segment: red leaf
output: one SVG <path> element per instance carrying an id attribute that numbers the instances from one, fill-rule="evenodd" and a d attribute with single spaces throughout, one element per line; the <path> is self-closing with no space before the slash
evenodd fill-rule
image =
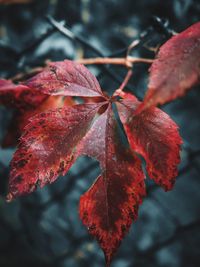
<path id="1" fill-rule="evenodd" d="M 96 237 L 104 252 L 108 266 L 122 239 L 129 229 L 133 219 L 137 218 L 138 206 L 145 194 L 144 177 L 141 167 L 141 163 L 135 152 L 139 153 L 146 159 L 148 175 L 167 190 L 171 189 L 177 172 L 177 166 L 179 162 L 179 153 L 181 141 L 176 124 L 162 111 L 153 107 L 137 115 L 134 114 L 140 103 L 134 96 L 121 92 L 122 101 L 116 98 L 117 94 L 110 98 L 104 96 L 96 79 L 81 65 L 67 61 L 53 63 L 45 70 L 28 81 L 27 85 L 44 93 L 56 95 L 65 95 L 84 96 L 85 101 L 90 103 L 59 109 L 54 109 L 35 116 L 25 128 L 25 133 L 22 137 L 19 147 L 15 154 L 11 164 L 11 170 L 8 199 L 33 191 L 37 185 L 43 186 L 54 181 L 61 174 L 65 174 L 80 155 L 86 155 L 96 158 L 100 163 L 102 172 L 88 192 L 81 197 L 80 206 L 80 215 L 84 223 L 88 228 L 90 233 Z M 112 102 L 116 102 L 130 145 L 124 145 L 121 141 L 116 119 L 112 110 Z M 35 112 L 41 111 L 43 104 Z"/>
<path id="2" fill-rule="evenodd" d="M 148 174 L 156 183 L 160 185 L 166 190 L 171 190 L 177 175 L 177 165 L 179 164 L 180 160 L 179 152 L 182 141 L 178 131 L 178 127 L 175 123 L 166 113 L 159 109 L 153 107 L 135 116 L 134 113 L 140 103 L 135 97 L 129 94 L 123 93 L 124 100 L 117 104 L 120 117 L 125 129 L 131 148 L 138 153 L 143 156 L 146 161 Z"/>
<path id="3" fill-rule="evenodd" d="M 2 146 L 3 148 L 12 147 L 16 146 L 18 142 L 19 138 L 22 134 L 25 127 L 29 122 L 29 119 L 39 113 L 47 111 L 50 109 L 57 108 L 64 106 L 70 106 L 75 103 L 73 101 L 70 97 L 66 97 L 66 98 L 63 103 L 62 97 L 56 96 L 48 96 L 48 98 L 42 103 L 37 107 L 27 110 L 16 110 L 14 113 L 10 123 L 8 127 L 7 132 L 2 142 Z"/>
<path id="4" fill-rule="evenodd" d="M 151 106 L 155 106 L 159 104 L 163 104 L 184 95 L 187 89 L 189 89 L 199 81 L 200 73 L 200 21 L 179 34 L 173 37 L 162 46 L 161 47 L 157 57 L 154 61 L 150 69 L 150 80 L 148 85 L 148 89 L 143 103 L 140 107 L 138 111 L 139 112 Z"/>
<path id="5" fill-rule="evenodd" d="M 16 85 L 10 80 L 0 79 L 0 105 L 3 105 L 7 107 L 16 109 L 14 113 L 9 126 L 8 127 L 7 132 L 4 138 L 2 143 L 2 147 L 7 147 L 16 145 L 24 127 L 28 120 L 28 118 L 35 114 L 38 107 L 42 105 L 49 97 L 48 95 L 45 95 L 38 91 L 21 84 Z"/>
<path id="6" fill-rule="evenodd" d="M 34 107 L 36 107 L 44 101 L 48 96 L 43 94 L 37 90 L 30 88 L 25 85 L 19 84 L 18 85 L 14 84 L 11 80 L 6 80 L 0 79 L 0 104 L 9 107 L 21 109 L 25 110 L 31 109 Z"/>
<path id="7" fill-rule="evenodd" d="M 84 223 L 88 228 L 90 233 L 96 237 L 105 254 L 107 266 L 109 266 L 113 255 L 120 244 L 122 239 L 129 229 L 133 219 L 137 218 L 138 205 L 141 203 L 142 198 L 145 194 L 144 177 L 141 167 L 141 161 L 127 148 L 123 147 L 119 138 L 117 126 L 111 107 L 97 119 L 90 130 L 84 138 L 81 144 L 80 153 L 95 157 L 100 163 L 102 170 L 102 175 L 99 176 L 88 192 L 81 197 L 80 204 L 80 216 Z"/>
<path id="8" fill-rule="evenodd" d="M 0 79 L 0 105 L 5 105 L 3 106 L 14 108 L 16 109 L 14 113 L 7 131 L 2 143 L 2 147 L 7 148 L 5 147 L 16 146 L 17 142 L 22 133 L 24 128 L 27 124 L 30 118 L 35 115 L 39 113 L 44 112 L 50 109 L 65 106 L 70 106 L 76 104 L 71 97 L 67 97 L 63 98 L 58 96 L 51 96 L 45 95 L 37 90 L 34 89 L 21 84 L 16 85 L 10 80 Z"/>
<path id="9" fill-rule="evenodd" d="M 47 94 L 54 95 L 76 96 L 89 97 L 94 97 L 98 96 L 105 97 L 102 92 L 98 82 L 93 74 L 92 75 L 88 69 L 82 65 L 75 62 L 68 60 L 61 62 L 54 62 L 49 64 L 47 68 L 43 71 L 27 81 L 25 84 L 31 87 L 36 88 Z"/>
<path id="10" fill-rule="evenodd" d="M 11 163 L 11 177 L 9 183 L 9 193 L 8 200 L 19 195 L 32 192 L 38 183 L 41 187 L 54 181 L 60 174 L 65 174 L 74 162 L 75 158 L 74 157 L 77 145 L 86 133 L 92 122 L 95 115 L 102 104 L 85 104 L 83 105 L 78 105 L 68 108 L 58 109 L 36 115 L 32 120 L 25 128 L 26 132 L 22 137 L 19 147 L 15 154 Z"/>

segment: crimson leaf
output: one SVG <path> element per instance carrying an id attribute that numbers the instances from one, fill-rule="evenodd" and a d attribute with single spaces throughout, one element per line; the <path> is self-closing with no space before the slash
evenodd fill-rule
<path id="1" fill-rule="evenodd" d="M 27 81 L 25 84 L 31 87 L 38 89 L 47 94 L 54 95 L 76 96 L 89 97 L 104 97 L 98 82 L 95 77 L 89 71 L 89 70 L 82 65 L 75 62 L 68 60 L 61 62 L 54 62 L 50 63 L 43 71 Z"/>
<path id="2" fill-rule="evenodd" d="M 29 193 L 33 191 L 38 183 L 41 187 L 48 183 L 53 182 L 60 174 L 64 175 L 69 169 L 75 161 L 75 154 L 77 145 L 86 133 L 91 124 L 93 119 L 101 104 L 85 104 L 83 105 L 76 105 L 69 108 L 57 109 L 44 113 L 42 113 L 34 117 L 30 123 L 25 127 L 26 133 L 21 138 L 21 142 L 18 149 L 14 155 L 11 165 L 11 169 L 10 190 L 9 199 L 24 193 Z"/>
<path id="3" fill-rule="evenodd" d="M 179 164 L 180 160 L 179 152 L 182 141 L 179 135 L 177 126 L 167 114 L 161 110 L 153 107 L 133 117 L 134 112 L 141 103 L 132 94 L 123 93 L 123 100 L 117 104 L 120 117 L 123 124 L 132 149 L 143 156 L 146 161 L 148 174 L 158 184 L 166 190 L 171 190 L 178 172 L 177 171 L 177 165 Z"/>
<path id="4" fill-rule="evenodd" d="M 84 223 L 88 228 L 90 233 L 96 237 L 102 248 L 105 254 L 108 267 L 114 253 L 120 244 L 122 239 L 129 229 L 133 219 L 137 218 L 138 205 L 141 203 L 142 198 L 145 194 L 144 176 L 142 170 L 140 160 L 131 152 L 129 148 L 123 147 L 118 133 L 117 124 L 110 106 L 107 111 L 100 116 L 95 122 L 91 129 L 83 139 L 81 144 L 80 153 L 95 157 L 100 163 L 102 169 L 102 173 L 97 179 L 88 192 L 81 197 L 80 204 L 80 216 Z"/>
<path id="5" fill-rule="evenodd" d="M 58 96 L 48 96 L 42 103 L 37 106 L 39 107 L 32 107 L 32 110 L 29 105 L 27 109 L 26 105 L 24 110 L 15 110 L 15 112 L 14 112 L 11 120 L 6 133 L 1 144 L 3 148 L 16 146 L 18 143 L 19 138 L 22 134 L 26 125 L 29 123 L 29 119 L 35 115 L 39 113 L 47 111 L 50 109 L 54 108 L 58 108 L 66 105 L 70 106 L 74 103 L 72 99 L 68 97 L 63 101 L 62 97 Z"/>
<path id="6" fill-rule="evenodd" d="M 88 192 L 81 197 L 80 206 L 80 215 L 84 223 L 88 228 L 90 233 L 96 237 L 105 254 L 107 266 L 109 266 L 113 255 L 119 246 L 122 239 L 127 232 L 133 219 L 137 217 L 138 206 L 145 194 L 144 179 L 140 161 L 134 152 L 141 154 L 147 162 L 147 170 L 152 178 L 167 190 L 171 189 L 177 170 L 181 140 L 176 124 L 161 110 L 154 108 L 149 109 L 134 117 L 134 113 L 140 103 L 135 97 L 124 93 L 107 98 L 103 94 L 95 77 L 81 65 L 67 61 L 53 63 L 45 70 L 25 83 L 31 87 L 51 95 L 69 95 L 91 97 L 88 103 L 52 110 L 36 115 L 25 128 L 25 133 L 22 137 L 18 148 L 11 163 L 11 169 L 8 199 L 33 191 L 37 185 L 43 186 L 54 181 L 58 176 L 66 173 L 79 156 L 86 155 L 96 158 L 100 163 L 102 172 Z M 124 126 L 130 145 L 126 147 L 120 140 L 117 123 L 112 108 L 112 102 L 116 102 L 121 120 Z"/>
<path id="7" fill-rule="evenodd" d="M 36 107 L 44 101 L 48 96 L 44 94 L 37 90 L 33 90 L 33 89 L 25 85 L 19 84 L 18 85 L 14 84 L 11 80 L 8 80 L 0 79 L 0 104 L 9 107 L 16 108 L 22 110 L 26 110 L 31 109 L 34 107 Z"/>
<path id="8" fill-rule="evenodd" d="M 190 89 L 194 85 L 199 81 L 200 73 L 200 21 L 179 34 L 173 37 L 162 46 L 161 47 L 158 54 L 157 59 L 155 59 L 150 69 L 150 78 L 148 86 L 148 90 L 145 97 L 144 101 L 140 107 L 138 112 L 151 106 L 155 106 L 159 104 L 163 104 L 179 97 L 185 94 L 186 90 Z"/>

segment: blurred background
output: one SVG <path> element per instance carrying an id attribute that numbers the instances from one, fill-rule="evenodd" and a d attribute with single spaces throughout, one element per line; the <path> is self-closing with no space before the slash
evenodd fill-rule
<path id="1" fill-rule="evenodd" d="M 103 0 L 99 1 L 85 0 L 34 0 L 26 4 L 0 5 L 0 77 L 8 78 L 12 77 L 18 73 L 30 71 L 34 67 L 43 66 L 48 59 L 53 61 L 85 57 L 108 56 L 125 56 L 128 47 L 131 42 L 139 38 L 142 42 L 131 52 L 133 56 L 154 57 L 152 49 L 157 47 L 170 38 L 173 31 L 179 32 L 194 23 L 200 20 L 200 0 L 173 0 L 169 1 L 151 0 Z M 78 217 L 78 206 L 80 195 L 86 191 L 99 173 L 99 166 L 97 162 L 85 157 L 80 158 L 65 177 L 60 177 L 55 183 L 37 191 L 28 196 L 22 197 L 8 204 L 4 201 L 7 189 L 9 165 L 14 149 L 0 149 L 0 267 L 72 267 L 97 267 L 104 266 L 103 254 L 96 241 L 92 239 Z M 138 220 L 134 223 L 129 233 L 123 242 L 115 258 L 112 267 L 200 267 L 200 145 L 199 141 L 200 131 L 200 92 L 198 87 L 189 92 L 186 96 L 162 107 L 178 123 L 184 142 L 182 153 L 182 162 L 179 168 L 179 174 L 174 189 L 170 192 L 165 192 L 149 180 L 147 186 L 148 195 L 140 208 Z M 103 89 L 109 93 L 118 88 L 123 79 L 126 71 L 123 67 L 105 66 L 91 66 L 90 70 L 96 75 Z M 141 100 L 146 89 L 148 76 L 148 66 L 138 64 L 134 69 L 134 74 L 126 90 L 133 91 Z M 0 106 L 0 137 L 2 141 L 11 117 L 9 111 Z"/>

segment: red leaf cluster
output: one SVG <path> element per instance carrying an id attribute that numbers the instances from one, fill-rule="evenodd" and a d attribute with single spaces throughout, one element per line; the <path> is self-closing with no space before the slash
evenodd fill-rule
<path id="1" fill-rule="evenodd" d="M 66 174 L 70 168 L 79 156 L 86 155 L 98 160 L 101 168 L 101 173 L 92 186 L 80 199 L 80 216 L 90 233 L 95 236 L 104 252 L 108 267 L 112 258 L 123 238 L 128 231 L 133 220 L 137 219 L 138 207 L 146 193 L 144 181 L 145 177 L 138 154 L 145 159 L 147 173 L 155 182 L 166 190 L 170 190 L 174 184 L 177 173 L 177 166 L 180 161 L 180 146 L 182 142 L 175 122 L 164 112 L 154 106 L 164 103 L 181 95 L 196 82 L 199 76 L 200 32 L 198 23 L 180 34 L 174 37 L 161 47 L 158 57 L 151 67 L 149 89 L 143 103 L 139 102 L 134 95 L 117 90 L 112 97 L 108 97 L 103 93 L 97 80 L 84 66 L 68 60 L 51 63 L 40 73 L 23 83 L 15 85 L 10 81 L 0 80 L 0 104 L 10 107 L 17 108 L 18 127 L 21 134 L 24 125 L 23 134 L 11 163 L 11 169 L 8 199 L 34 191 L 37 186 L 43 186 L 56 180 L 58 176 Z M 117 107 L 117 111 L 125 132 L 128 144 L 122 142 L 118 120 L 113 108 L 113 104 Z M 85 103 L 75 104 L 71 97 L 82 97 Z"/>
<path id="2" fill-rule="evenodd" d="M 13 91 L 21 93 L 21 88 L 31 88 L 34 93 L 64 96 L 78 96 L 94 98 L 99 100 L 70 107 L 56 108 L 34 116 L 26 126 L 19 145 L 11 163 L 11 170 L 9 186 L 9 199 L 33 191 L 37 185 L 43 186 L 54 181 L 60 175 L 64 175 L 80 155 L 86 155 L 96 158 L 100 163 L 102 172 L 90 189 L 80 199 L 80 216 L 92 235 L 96 237 L 104 252 L 108 266 L 122 239 L 129 229 L 133 219 L 137 218 L 138 207 L 145 193 L 144 174 L 142 170 L 141 163 L 135 152 L 140 154 L 146 159 L 148 175 L 166 190 L 171 189 L 177 172 L 177 165 L 179 161 L 179 153 L 181 141 L 176 124 L 162 111 L 156 108 L 152 108 L 135 116 L 134 113 L 140 103 L 134 96 L 122 93 L 119 100 L 117 95 L 109 98 L 103 94 L 95 77 L 83 66 L 70 61 L 52 63 L 43 71 Z M 130 145 L 126 146 L 121 143 L 118 124 L 112 108 L 113 103 L 117 104 L 118 112 L 125 129 Z M 16 103 L 18 98 L 15 95 Z"/>

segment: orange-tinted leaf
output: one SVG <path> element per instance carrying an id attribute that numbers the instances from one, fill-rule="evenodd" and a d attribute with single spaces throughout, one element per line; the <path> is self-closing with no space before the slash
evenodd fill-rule
<path id="1" fill-rule="evenodd" d="M 75 157 L 74 157 L 77 145 L 86 133 L 92 122 L 95 115 L 98 111 L 100 104 L 85 104 L 83 105 L 76 105 L 71 107 L 53 110 L 45 113 L 42 113 L 34 117 L 30 123 L 25 127 L 26 133 L 21 137 L 21 142 L 15 154 L 11 163 L 11 177 L 9 183 L 9 199 L 22 194 L 32 192 L 38 183 L 41 187 L 48 183 L 52 182 L 60 175 L 66 173 L 71 166 L 75 162 Z"/>
<path id="2" fill-rule="evenodd" d="M 52 96 L 46 95 L 39 91 L 21 84 L 16 85 L 10 80 L 0 79 L 0 104 L 9 107 L 16 109 L 14 113 L 6 134 L 4 138 L 2 143 L 2 147 L 6 148 L 7 147 L 14 146 L 18 143 L 18 139 L 21 135 L 25 126 L 26 126 L 30 118 L 35 115 L 39 113 L 44 112 L 50 109 L 57 108 L 64 106 L 71 106 L 75 104 L 74 100 L 70 97 Z"/>
<path id="3" fill-rule="evenodd" d="M 177 175 L 177 166 L 180 161 L 180 146 L 182 142 L 181 138 L 178 132 L 178 127 L 176 124 L 166 113 L 159 109 L 153 107 L 146 110 L 139 114 L 134 116 L 135 111 L 141 103 L 133 96 L 129 94 L 123 93 L 124 100 L 117 104 L 120 117 L 125 129 L 131 148 L 138 153 L 143 156 L 146 161 L 148 174 L 156 183 L 160 185 L 166 190 L 170 190 L 175 182 L 175 178 Z"/>
<path id="4" fill-rule="evenodd" d="M 72 106 L 74 105 L 79 103 L 75 103 L 77 102 L 72 98 L 74 97 L 64 97 L 63 100 L 63 106 L 69 106 L 67 107 Z"/>
<path id="5" fill-rule="evenodd" d="M 100 163 L 102 173 L 97 179 L 90 189 L 81 197 L 80 204 L 80 215 L 83 222 L 88 228 L 90 233 L 96 237 L 105 254 L 108 267 L 114 253 L 120 244 L 122 239 L 129 229 L 133 219 L 136 219 L 138 210 L 138 206 L 141 202 L 142 198 L 145 194 L 144 177 L 141 167 L 141 162 L 130 150 L 122 145 L 118 133 L 117 124 L 112 111 L 110 107 L 106 112 L 101 115 L 94 123 L 92 127 L 82 141 L 79 153 L 88 155 L 97 159 Z"/>
<path id="6" fill-rule="evenodd" d="M 37 107 L 41 105 L 49 96 L 43 94 L 38 91 L 21 84 L 15 84 L 10 80 L 0 79 L 0 105 L 3 105 L 7 107 L 16 109 L 14 113 L 9 126 L 8 127 L 7 132 L 5 136 L 1 145 L 5 148 L 5 147 L 14 146 L 16 145 L 19 137 L 20 137 L 22 130 L 26 123 L 28 118 L 33 115 L 33 110 L 37 109 Z"/>
<path id="7" fill-rule="evenodd" d="M 34 108 L 32 107 L 36 107 L 44 101 L 48 96 L 43 94 L 37 90 L 30 88 L 25 85 L 19 84 L 18 85 L 14 84 L 11 80 L 6 80 L 0 79 L 0 104 L 5 106 L 24 110 L 28 110 Z"/>
<path id="8" fill-rule="evenodd" d="M 16 110 L 13 115 L 12 119 L 9 125 L 5 136 L 2 142 L 2 146 L 3 148 L 12 147 L 16 146 L 20 137 L 22 134 L 25 127 L 29 122 L 29 119 L 39 113 L 48 111 L 49 109 L 58 108 L 66 105 L 69 106 L 75 103 L 73 101 L 70 97 L 67 97 L 63 102 L 62 97 L 58 96 L 49 96 L 46 100 L 37 107 L 27 110 Z"/>
<path id="9" fill-rule="evenodd" d="M 44 70 L 32 78 L 28 80 L 25 84 L 31 87 L 38 89 L 47 94 L 54 95 L 72 96 L 93 97 L 98 97 L 96 96 L 104 97 L 98 82 L 95 77 L 87 68 L 82 65 L 75 62 L 68 60 L 61 62 L 54 62 L 50 63 Z"/>
<path id="10" fill-rule="evenodd" d="M 200 73 L 200 21 L 179 34 L 173 37 L 162 46 L 161 47 L 157 57 L 154 61 L 150 69 L 150 80 L 148 86 L 148 90 L 145 97 L 144 102 L 140 107 L 138 112 L 151 106 L 155 106 L 159 104 L 163 104 L 185 94 L 186 90 L 190 89 L 194 85 L 199 81 Z"/>

